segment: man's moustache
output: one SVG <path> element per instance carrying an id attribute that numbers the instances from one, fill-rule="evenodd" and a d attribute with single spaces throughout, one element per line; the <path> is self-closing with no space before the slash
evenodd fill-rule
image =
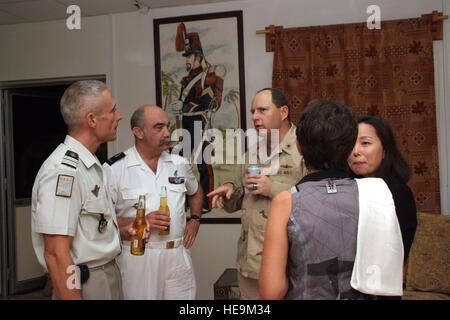
<path id="1" fill-rule="evenodd" d="M 159 146 L 161 146 L 165 144 L 170 143 L 171 139 L 170 141 L 170 138 L 165 138 L 161 140 L 160 139 Z"/>

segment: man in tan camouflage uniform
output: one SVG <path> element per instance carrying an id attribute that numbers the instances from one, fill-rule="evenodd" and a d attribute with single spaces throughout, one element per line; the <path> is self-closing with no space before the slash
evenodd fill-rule
<path id="1" fill-rule="evenodd" d="M 272 199 L 281 191 L 288 190 L 300 180 L 306 173 L 306 168 L 302 157 L 297 150 L 296 143 L 295 125 L 291 123 L 289 116 L 289 102 L 283 93 L 276 89 L 268 88 L 258 91 L 253 100 L 251 110 L 254 126 L 260 136 L 266 135 L 268 157 L 264 159 L 258 155 L 259 151 L 251 146 L 245 156 L 246 163 L 237 165 L 235 177 L 242 177 L 241 181 L 229 182 L 211 192 L 207 196 L 212 198 L 212 206 L 222 208 L 229 213 L 242 209 L 242 214 L 241 220 L 242 224 L 241 235 L 238 242 L 238 253 L 237 260 L 238 278 L 241 295 L 241 299 L 260 299 L 258 282 L 266 224 Z M 258 159 L 258 164 L 261 168 L 261 174 L 248 174 L 247 169 L 252 163 L 248 162 L 252 159 Z M 276 147 L 272 150 L 271 136 L 278 130 L 279 143 L 275 143 Z"/>

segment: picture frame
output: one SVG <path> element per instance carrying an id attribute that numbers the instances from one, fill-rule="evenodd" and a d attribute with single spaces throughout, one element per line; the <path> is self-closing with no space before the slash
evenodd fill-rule
<path id="1" fill-rule="evenodd" d="M 239 129 L 246 130 L 246 114 L 245 81 L 242 11 L 223 12 L 153 19 L 154 33 L 156 103 L 167 112 L 171 124 L 170 129 L 172 136 L 177 129 L 185 129 L 191 133 L 195 130 L 187 124 L 190 119 L 194 119 L 194 115 L 201 115 L 204 123 L 203 133 L 212 128 L 223 134 L 223 141 L 225 141 L 225 131 L 229 129 Z M 234 176 L 233 165 L 227 164 L 217 165 L 211 164 L 210 184 L 203 187 L 205 195 L 222 184 L 239 178 Z M 232 213 L 226 213 L 222 209 L 210 208 L 202 214 L 202 223 L 240 223 L 240 211 Z M 193 170 L 200 182 L 206 179 L 200 179 L 205 170 L 193 164 Z M 191 156 L 192 161 L 197 154 L 193 149 Z M 196 74 L 196 70 L 202 70 L 202 75 Z M 185 137 L 179 140 L 186 141 Z"/>

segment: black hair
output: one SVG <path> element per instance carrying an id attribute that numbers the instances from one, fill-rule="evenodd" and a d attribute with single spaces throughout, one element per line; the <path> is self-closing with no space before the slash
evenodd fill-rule
<path id="1" fill-rule="evenodd" d="M 332 169 L 342 171 L 348 171 L 348 166 L 347 159 L 352 150 L 357 138 L 357 124 L 352 109 L 338 102 L 326 100 L 313 100 L 308 105 L 302 114 L 297 124 L 296 134 L 306 166 L 318 170 Z"/>
<path id="2" fill-rule="evenodd" d="M 372 126 L 375 130 L 378 137 L 381 141 L 385 154 L 384 158 L 381 163 L 381 164 L 374 173 L 375 177 L 382 178 L 386 183 L 398 182 L 407 183 L 411 176 L 411 168 L 398 149 L 394 134 L 388 123 L 383 119 L 378 117 L 367 115 L 363 115 L 357 118 L 357 123 L 364 123 Z"/>

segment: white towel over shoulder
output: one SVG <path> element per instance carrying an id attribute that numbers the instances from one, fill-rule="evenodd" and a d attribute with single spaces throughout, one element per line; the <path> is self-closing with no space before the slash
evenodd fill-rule
<path id="1" fill-rule="evenodd" d="M 357 248 L 351 281 L 351 285 L 354 289 L 367 294 L 391 296 L 401 296 L 403 288 L 403 243 L 400 229 L 391 192 L 385 182 L 379 178 L 365 178 L 363 179 L 356 179 L 358 187 L 359 197 L 359 215 L 357 239 Z"/>

